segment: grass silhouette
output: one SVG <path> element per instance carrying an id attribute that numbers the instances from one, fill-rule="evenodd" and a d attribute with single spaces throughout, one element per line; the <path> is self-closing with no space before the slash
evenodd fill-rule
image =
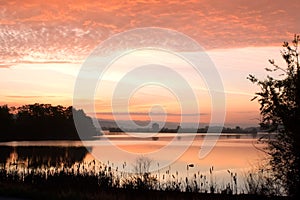
<path id="1" fill-rule="evenodd" d="M 55 159 L 55 162 L 45 162 L 41 165 L 33 165 L 27 164 L 22 160 L 17 159 L 13 162 L 3 163 L 0 168 L 0 195 L 5 196 L 12 196 L 33 199 L 200 199 L 288 199 L 288 197 L 276 196 L 267 196 L 255 194 L 244 194 L 241 191 L 238 195 L 236 180 L 236 174 L 229 171 L 232 180 L 224 187 L 218 187 L 215 182 L 214 171 L 213 167 L 210 168 L 208 176 L 199 172 L 185 178 L 179 178 L 179 172 L 172 173 L 170 168 L 160 172 L 160 175 L 150 173 L 147 159 L 143 158 L 135 163 L 136 173 L 129 173 L 121 171 L 117 167 L 113 167 L 113 163 L 104 163 L 93 160 L 89 162 L 85 162 L 79 159 L 75 159 L 73 164 L 64 164 L 64 159 Z M 28 157 L 24 156 L 19 157 L 28 161 Z M 75 147 L 72 151 L 78 152 Z"/>

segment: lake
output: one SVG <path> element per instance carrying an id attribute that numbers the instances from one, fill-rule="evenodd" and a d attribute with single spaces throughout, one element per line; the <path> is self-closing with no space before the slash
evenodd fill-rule
<path id="1" fill-rule="evenodd" d="M 140 158 L 149 162 L 148 170 L 162 183 L 175 179 L 180 182 L 191 180 L 195 180 L 206 177 L 205 182 L 212 182 L 220 187 L 224 187 L 228 183 L 232 182 L 232 176 L 237 175 L 237 183 L 239 191 L 243 191 L 245 176 L 251 171 L 255 171 L 266 160 L 266 155 L 261 149 L 265 148 L 265 144 L 258 143 L 257 139 L 263 135 L 259 134 L 223 134 L 219 137 L 215 134 L 193 134 L 183 133 L 179 134 L 169 133 L 164 133 L 153 135 L 149 135 L 142 133 L 118 133 L 101 136 L 96 140 L 90 141 L 30 141 L 10 142 L 0 143 L 0 167 L 15 170 L 17 165 L 21 171 L 28 167 L 39 169 L 46 167 L 71 167 L 78 168 L 79 163 L 85 163 L 88 167 L 91 162 L 97 162 L 99 165 L 108 167 L 116 173 L 122 175 L 137 171 L 141 164 L 136 161 Z M 215 140 L 216 142 L 212 149 L 207 155 L 202 158 L 199 157 L 199 153 L 203 150 L 207 149 L 205 145 L 211 145 Z M 83 170 L 94 170 L 96 169 L 87 167 Z"/>

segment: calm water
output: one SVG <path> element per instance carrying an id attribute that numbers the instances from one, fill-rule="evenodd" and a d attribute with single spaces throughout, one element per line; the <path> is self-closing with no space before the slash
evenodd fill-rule
<path id="1" fill-rule="evenodd" d="M 134 172 L 134 166 L 136 166 L 136 159 L 142 156 L 151 160 L 150 169 L 154 175 L 163 182 L 173 178 L 184 180 L 187 176 L 190 180 L 200 174 L 206 175 L 220 186 L 230 182 L 230 176 L 229 171 L 238 174 L 238 184 L 241 189 L 244 177 L 249 171 L 254 170 L 266 159 L 266 155 L 259 149 L 263 149 L 265 145 L 257 143 L 257 138 L 262 135 L 240 134 L 223 134 L 218 140 L 211 152 L 203 158 L 199 159 L 199 153 L 204 147 L 203 143 L 205 134 L 182 134 L 180 135 L 164 133 L 149 137 L 139 135 L 113 134 L 102 137 L 95 141 L 87 141 L 83 143 L 79 141 L 29 141 L 0 143 L 0 167 L 8 167 L 18 165 L 29 166 L 39 168 L 43 166 L 71 166 L 80 163 L 89 163 L 95 159 L 99 162 L 109 166 L 117 171 Z M 194 138 L 193 142 L 188 147 L 181 156 L 177 157 L 176 152 L 181 151 L 186 144 L 192 138 Z M 213 165 L 213 176 L 209 171 Z M 213 141 L 214 136 L 206 138 Z"/>

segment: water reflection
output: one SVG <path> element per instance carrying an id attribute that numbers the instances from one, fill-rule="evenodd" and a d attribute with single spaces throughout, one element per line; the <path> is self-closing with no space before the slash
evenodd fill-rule
<path id="1" fill-rule="evenodd" d="M 0 162 L 2 166 L 9 165 L 23 165 L 30 168 L 47 167 L 56 167 L 64 165 L 64 166 L 69 167 L 73 165 L 77 162 L 82 162 L 85 157 L 90 149 L 86 149 L 85 147 L 60 147 L 38 146 L 20 146 L 16 147 L 4 146 L 0 146 Z"/>
<path id="2" fill-rule="evenodd" d="M 0 166 L 4 166 L 6 164 L 7 160 L 10 156 L 10 155 L 12 152 L 13 151 L 13 147 L 9 146 L 0 146 Z"/>
<path id="3" fill-rule="evenodd" d="M 133 180 L 130 173 L 134 171 L 134 160 L 115 154 L 111 151 L 111 146 L 101 139 L 86 142 L 90 147 L 87 149 L 80 143 L 72 141 L 59 141 L 8 142 L 0 144 L 0 179 L 8 181 L 19 180 L 31 182 L 32 177 L 36 176 L 40 177 L 41 182 L 50 179 L 56 187 L 59 179 L 63 178 L 63 182 L 73 181 L 75 176 L 79 180 L 87 175 L 90 181 L 95 179 L 96 185 L 99 184 L 98 180 L 105 180 L 102 184 L 106 187 L 114 182 L 117 187 L 125 187 L 128 180 Z M 167 186 L 173 186 L 174 182 L 176 187 L 181 184 L 182 187 L 176 188 L 182 191 L 187 191 L 187 186 L 193 185 L 201 192 L 206 192 L 213 185 L 217 184 L 221 186 L 232 181 L 232 176 L 228 175 L 227 170 L 237 173 L 240 179 L 243 179 L 242 174 L 253 164 L 254 166 L 261 161 L 262 152 L 253 147 L 263 148 L 265 145 L 256 144 L 257 139 L 253 139 L 257 135 L 245 134 L 222 134 L 211 153 L 205 159 L 199 159 L 198 154 L 202 147 L 203 138 L 207 134 L 197 134 L 193 143 L 185 153 L 175 162 L 166 168 L 159 169 L 172 154 L 173 148 L 165 155 L 161 154 L 159 158 L 148 158 L 152 161 L 149 168 L 158 182 L 157 188 L 163 189 Z M 145 155 L 149 152 L 162 148 L 174 139 L 184 143 L 187 137 L 191 137 L 194 135 L 188 133 L 179 135 L 163 133 L 156 136 L 154 141 L 152 137 L 148 138 L 134 138 L 124 134 L 114 135 L 107 135 L 107 138 L 120 148 L 127 151 Z M 93 153 L 102 153 L 102 160 L 98 161 L 93 157 Z M 240 180 L 235 187 L 243 188 L 244 181 Z"/>

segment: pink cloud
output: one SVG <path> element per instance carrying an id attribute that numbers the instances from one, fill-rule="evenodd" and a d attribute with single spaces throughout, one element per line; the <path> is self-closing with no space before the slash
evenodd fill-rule
<path id="1" fill-rule="evenodd" d="M 14 65 L 11 64 L 0 64 L 0 69 L 3 68 L 9 68 Z"/>
<path id="2" fill-rule="evenodd" d="M 0 62 L 21 61 L 30 57 L 35 60 L 41 59 L 52 60 L 63 60 L 67 59 L 82 60 L 102 41 L 114 34 L 130 29 L 151 26 L 173 29 L 184 33 L 196 40 L 207 49 L 216 48 L 226 48 L 252 46 L 261 46 L 278 45 L 284 40 L 291 38 L 291 34 L 300 32 L 298 21 L 300 14 L 299 10 L 300 6 L 297 0 L 292 0 L 287 3 L 280 0 L 247 1 L 241 0 L 234 1 L 214 0 L 198 0 L 183 1 L 179 0 L 167 1 L 110 1 L 106 0 L 98 1 L 58 1 L 54 0 L 43 2 L 35 0 L 27 0 L 23 1 L 3 1 L 0 6 L 0 37 L 1 47 Z"/>

